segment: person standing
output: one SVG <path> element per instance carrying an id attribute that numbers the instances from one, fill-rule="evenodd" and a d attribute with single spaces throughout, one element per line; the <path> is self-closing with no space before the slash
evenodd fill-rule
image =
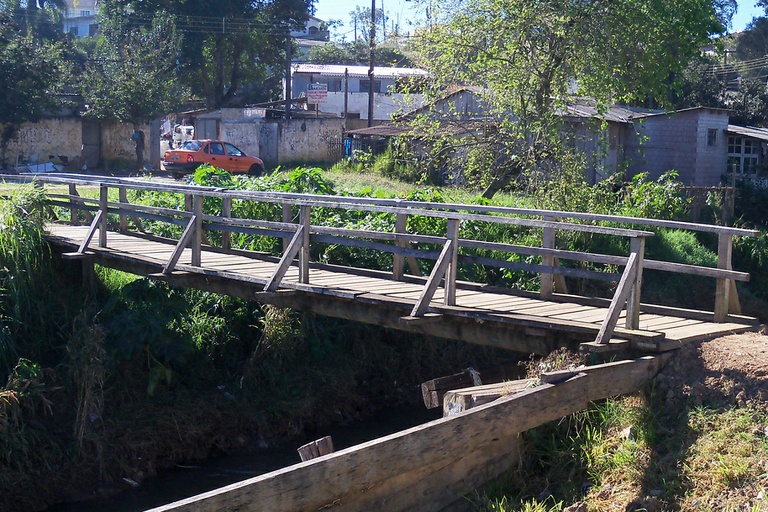
<path id="1" fill-rule="evenodd" d="M 144 157 L 143 155 L 145 147 L 145 141 L 144 132 L 141 130 L 135 130 L 131 137 L 135 144 L 135 148 L 139 169 L 143 168 L 144 161 Z"/>

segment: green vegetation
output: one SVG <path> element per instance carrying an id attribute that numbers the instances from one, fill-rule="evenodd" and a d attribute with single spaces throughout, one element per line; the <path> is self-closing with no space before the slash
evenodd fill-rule
<path id="1" fill-rule="evenodd" d="M 397 403 L 414 399 L 405 390 L 429 378 L 474 365 L 488 365 L 509 355 L 461 343 L 433 340 L 344 321 L 322 318 L 194 290 L 182 289 L 97 267 L 95 286 L 84 290 L 81 278 L 61 282 L 66 273 L 53 270 L 42 236 L 42 191 L 24 187 L 3 205 L 0 245 L 2 264 L 0 379 L 7 383 L 0 390 L 0 480 L 2 507 L 30 508 L 69 498 L 66 490 L 81 488 L 93 481 L 115 482 L 124 477 L 138 479 L 162 467 L 219 452 L 241 450 L 255 437 L 278 440 L 339 419 L 354 420 L 372 412 L 368 398 L 377 395 L 380 403 Z M 723 439 L 744 437 L 749 417 L 762 422 L 764 412 L 735 410 L 730 417 L 708 412 L 706 403 L 693 406 L 672 435 L 664 430 L 672 420 L 663 416 L 664 396 L 651 389 L 646 394 L 600 403 L 594 409 L 529 433 L 532 450 L 523 467 L 470 498 L 479 510 L 558 510 L 587 496 L 596 503 L 651 489 L 664 499 L 690 492 L 696 500 L 703 473 L 715 475 L 718 490 L 753 482 L 758 468 L 740 454 L 767 449 L 756 436 L 724 447 Z M 366 165 L 338 166 L 328 173 L 316 168 L 299 168 L 259 177 L 235 176 L 204 166 L 191 177 L 192 183 L 246 190 L 267 190 L 405 198 L 438 202 L 476 202 L 473 191 L 456 187 L 415 187 L 391 180 L 389 164 L 370 159 Z M 493 204 L 585 210 L 626 215 L 684 218 L 687 204 L 672 173 L 654 182 L 641 175 L 630 183 L 609 182 L 590 187 L 577 180 L 546 184 L 533 196 L 499 194 Z M 659 230 L 647 250 L 673 261 L 712 265 L 714 241 L 680 232 Z M 330 245 L 313 247 L 313 260 L 391 269 L 391 257 L 370 250 Z M 341 209 L 317 208 L 312 214 L 339 227 L 393 229 L 395 219 L 389 214 L 366 215 Z M 540 243 L 541 232 L 469 221 L 460 227 L 484 239 L 514 243 Z M 462 266 L 460 277 L 519 288 L 536 289 L 534 275 L 475 266 Z M 706 296 L 697 280 L 673 286 L 649 273 L 643 292 L 689 303 L 690 297 Z M 680 441 L 687 447 L 685 473 L 652 472 L 656 452 L 671 452 Z M 605 238 L 577 235 L 558 240 L 558 247 L 625 253 L 627 248 L 613 245 Z M 280 218 L 279 206 L 234 201 L 233 215 L 254 218 Z M 240 247 L 277 253 L 281 249 L 276 239 L 243 234 L 232 239 Z M 170 208 L 183 208 L 184 197 L 142 192 L 130 200 Z M 441 220 L 411 217 L 411 229 L 441 234 L 446 227 Z M 180 228 L 146 224 L 154 231 L 178 237 Z M 206 213 L 219 213 L 221 201 L 207 198 L 203 206 Z M 764 261 L 764 251 L 758 242 L 750 247 L 753 262 Z M 549 367 L 555 368 L 572 363 L 564 354 L 556 354 Z M 717 449 L 721 459 L 705 461 L 698 455 Z M 45 490 L 30 482 L 46 481 Z"/>

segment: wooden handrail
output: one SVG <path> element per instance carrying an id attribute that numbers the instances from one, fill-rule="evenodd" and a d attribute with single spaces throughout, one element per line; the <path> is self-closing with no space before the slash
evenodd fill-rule
<path id="1" fill-rule="evenodd" d="M 78 222 L 77 211 L 101 212 L 91 231 L 99 230 L 99 247 L 106 247 L 108 214 L 119 216 L 119 230 L 127 231 L 127 216 L 156 220 L 186 226 L 182 245 L 174 252 L 177 258 L 185 246 L 192 249 L 192 265 L 200 267 L 201 247 L 207 240 L 204 233 L 207 229 L 221 231 L 222 248 L 231 247 L 231 232 L 283 237 L 284 250 L 283 272 L 298 255 L 299 283 L 310 284 L 309 259 L 311 241 L 336 243 L 390 252 L 393 256 L 393 279 L 403 280 L 406 259 L 414 273 L 419 270 L 413 257 L 438 260 L 427 282 L 427 289 L 444 283 L 446 305 L 455 305 L 457 263 L 463 261 L 506 268 L 517 268 L 541 274 L 541 297 L 548 300 L 554 295 L 554 277 L 571 276 L 614 279 L 613 274 L 591 270 L 560 267 L 558 261 L 562 259 L 635 268 L 632 277 L 621 290 L 629 294 L 613 307 L 620 308 L 627 302 L 627 327 L 636 330 L 643 268 L 717 278 L 716 305 L 714 315 L 715 321 L 725 321 L 730 313 L 738 313 L 738 298 L 735 293 L 735 281 L 748 281 L 748 274 L 732 270 L 731 264 L 732 236 L 757 236 L 758 231 L 718 226 L 596 214 L 487 206 L 437 203 L 399 200 L 272 192 L 234 191 L 221 188 L 147 182 L 133 179 L 48 174 L 35 176 L 35 183 L 69 184 L 69 195 L 51 194 L 51 203 L 70 209 L 73 223 Z M 644 240 L 653 235 L 651 231 L 593 224 L 599 222 L 680 229 L 717 233 L 719 237 L 718 268 L 650 260 L 644 258 Z M 334 208 L 391 214 L 396 218 L 394 233 L 314 225 L 309 221 L 312 207 Z M 527 246 L 458 238 L 460 222 L 494 223 L 542 230 L 542 247 Z M 588 253 L 556 249 L 556 233 L 560 230 L 629 238 L 633 247 L 630 256 Z M 282 205 L 282 221 L 232 218 L 232 200 L 267 202 Z M 185 210 L 128 204 L 127 189 L 141 190 L 184 195 Z M 420 216 L 444 219 L 448 222 L 448 231 L 442 236 L 406 232 L 407 216 Z M 541 256 L 541 263 L 508 262 L 502 259 L 459 254 L 461 248 Z M 202 214 L 203 198 L 218 198 L 222 200 L 222 216 Z M 98 186 L 99 200 L 85 198 L 77 194 L 77 185 Z M 419 301 L 413 311 L 417 317 L 427 311 L 430 297 Z M 108 201 L 108 188 L 118 188 L 119 202 Z M 270 291 L 275 291 L 282 277 L 275 274 L 270 281 Z M 443 254 L 411 244 L 443 247 Z M 7 181 L 30 181 L 29 177 L 9 176 Z M 175 262 L 169 262 L 164 271 L 172 271 Z M 299 221 L 293 215 L 298 209 Z M 564 291 L 558 282 L 558 292 Z"/>

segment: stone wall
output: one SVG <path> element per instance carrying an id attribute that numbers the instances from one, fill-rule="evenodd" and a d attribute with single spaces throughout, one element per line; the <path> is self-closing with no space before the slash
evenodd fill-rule
<path id="1" fill-rule="evenodd" d="M 68 160 L 79 160 L 82 146 L 82 129 L 80 119 L 72 118 L 53 118 L 42 120 L 36 123 L 23 123 L 13 139 L 8 144 L 5 155 L 6 163 L 12 165 L 23 162 L 49 162 L 53 156 L 64 157 Z"/>

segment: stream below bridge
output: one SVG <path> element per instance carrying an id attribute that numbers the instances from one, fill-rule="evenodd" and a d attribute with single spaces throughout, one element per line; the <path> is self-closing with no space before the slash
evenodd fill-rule
<path id="1" fill-rule="evenodd" d="M 301 461 L 297 452 L 298 445 L 286 444 L 281 446 L 257 451 L 253 453 L 228 455 L 190 463 L 184 466 L 158 472 L 157 476 L 145 480 L 137 487 L 128 489 L 106 498 L 96 498 L 85 501 L 57 504 L 48 508 L 45 512 L 137 512 L 156 507 L 295 464 Z M 328 435 L 332 436 L 334 448 L 339 450 L 437 419 L 441 416 L 442 409 L 427 410 L 422 406 L 409 406 L 385 410 L 367 420 L 344 426 L 334 426 L 309 434 L 306 442 Z"/>

